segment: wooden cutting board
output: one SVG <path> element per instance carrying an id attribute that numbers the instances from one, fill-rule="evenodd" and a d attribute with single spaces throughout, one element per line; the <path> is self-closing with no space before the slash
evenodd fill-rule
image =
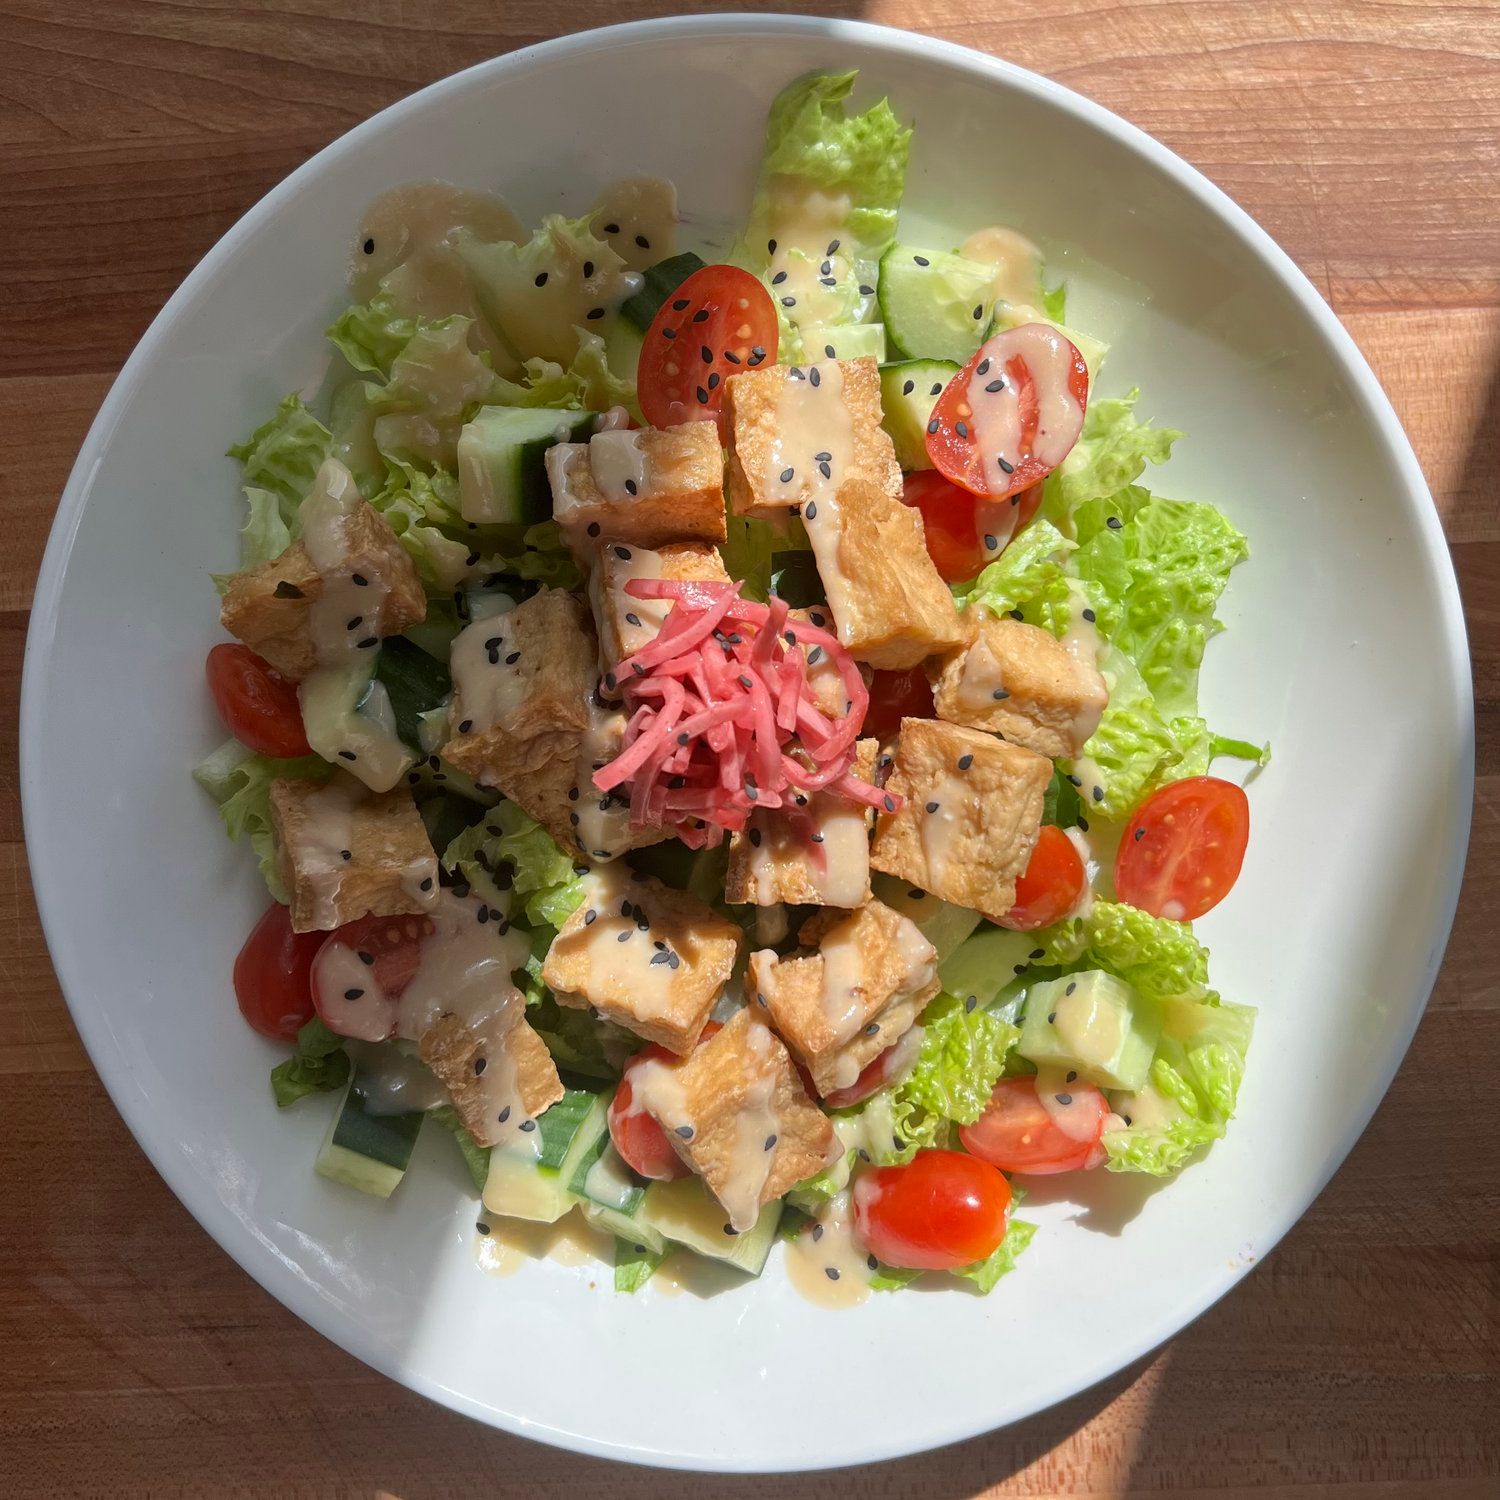
<path id="1" fill-rule="evenodd" d="M 584 1461 L 484 1429 L 416 1398 L 343 1354 L 275 1304 L 204 1235 L 159 1181 L 120 1123 L 77 1042 L 50 968 L 26 875 L 16 773 L 16 708 L 31 586 L 58 495 L 93 413 L 132 346 L 180 279 L 244 209 L 316 149 L 396 98 L 479 59 L 559 33 L 680 8 L 610 0 L 0 0 L 0 900 L 0 1491 L 6 1495 L 147 1494 L 656 1497 L 1184 1494 L 1229 1497 L 1500 1496 L 1500 731 L 1500 6 L 1493 0 L 1299 0 L 886 0 L 808 8 L 925 31 L 1009 57 L 1097 99 L 1163 140 L 1239 200 L 1297 259 L 1359 340 L 1408 426 L 1443 516 L 1466 597 L 1479 703 L 1479 781 L 1467 883 L 1445 967 L 1409 1057 L 1377 1119 L 1317 1205 L 1253 1276 L 1156 1356 L 1037 1420 L 930 1456 L 812 1479 L 704 1480 Z M 849 1422 L 900 1420 L 853 1403 Z M 923 1371 L 889 1371 L 895 1390 Z"/>

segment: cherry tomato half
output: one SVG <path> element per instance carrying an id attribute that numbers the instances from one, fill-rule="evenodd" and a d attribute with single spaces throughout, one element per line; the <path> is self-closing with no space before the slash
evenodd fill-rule
<path id="1" fill-rule="evenodd" d="M 272 903 L 254 926 L 237 956 L 233 968 L 233 984 L 240 1011 L 252 1029 L 270 1038 L 291 1040 L 314 1013 L 310 976 L 312 964 L 327 935 L 321 932 L 297 934 L 292 930 L 289 909 L 279 903 Z"/>
<path id="2" fill-rule="evenodd" d="M 206 668 L 209 691 L 222 720 L 233 736 L 252 750 L 277 758 L 293 758 L 310 754 L 295 684 L 279 673 L 242 643 L 222 643 L 209 651 Z"/>
<path id="3" fill-rule="evenodd" d="M 1115 886 L 1120 899 L 1153 915 L 1180 921 L 1193 921 L 1215 907 L 1230 891 L 1240 873 L 1249 838 L 1249 803 L 1243 790 L 1232 783 L 1213 777 L 1194 777 L 1173 783 L 1152 794 L 1135 812 L 1120 843 L 1115 866 Z"/>
<path id="4" fill-rule="evenodd" d="M 932 718 L 934 714 L 932 687 L 924 670 L 919 666 L 900 671 L 880 670 L 874 671 L 869 690 L 869 702 L 863 725 L 863 734 L 885 738 L 898 734 L 902 718 Z"/>
<path id="5" fill-rule="evenodd" d="M 910 1059 L 911 1053 L 898 1042 L 882 1052 L 863 1068 L 853 1084 L 823 1096 L 824 1105 L 832 1109 L 847 1108 L 872 1096 L 887 1085 L 903 1062 Z"/>
<path id="6" fill-rule="evenodd" d="M 389 916 L 368 915 L 326 934 L 312 965 L 312 998 L 320 1019 L 335 1033 L 368 1040 L 383 1040 L 393 1033 L 396 1021 L 396 1002 L 421 965 L 421 946 L 434 929 L 430 919 L 415 915 Z"/>
<path id="7" fill-rule="evenodd" d="M 1092 1085 L 1075 1080 L 1049 1095 L 1050 1108 L 1038 1095 L 1037 1080 L 1031 1076 L 999 1079 L 984 1111 L 976 1122 L 960 1127 L 959 1136 L 966 1150 L 1005 1171 L 1037 1176 L 1088 1168 L 1102 1159 L 1099 1144 L 1109 1111 L 1104 1095 Z"/>
<path id="8" fill-rule="evenodd" d="M 616 1151 L 639 1176 L 664 1181 L 688 1175 L 689 1169 L 673 1148 L 662 1125 L 643 1109 L 633 1107 L 634 1103 L 631 1075 L 644 1063 L 655 1062 L 670 1066 L 681 1062 L 682 1058 L 658 1044 L 651 1044 L 632 1057 L 626 1065 L 608 1111 L 608 1128 Z M 699 1039 L 699 1046 L 721 1029 L 720 1022 L 709 1021 Z"/>
<path id="9" fill-rule="evenodd" d="M 1069 454 L 1081 431 L 1090 386 L 1086 364 L 1074 345 L 1052 326 L 1035 322 L 1000 332 L 985 341 L 938 398 L 929 426 L 926 451 L 937 469 L 956 485 L 990 499 L 1013 497 L 1046 477 Z"/>
<path id="10" fill-rule="evenodd" d="M 856 1233 L 871 1252 L 887 1265 L 918 1270 L 955 1270 L 985 1259 L 999 1246 L 1006 1232 L 1012 1190 L 1002 1173 L 978 1157 L 947 1150 L 920 1151 L 909 1163 L 863 1170 L 853 1185 Z"/>
<path id="11" fill-rule="evenodd" d="M 954 484 L 935 470 L 922 470 L 906 475 L 903 487 L 903 502 L 918 510 L 922 519 L 927 550 L 939 574 L 949 583 L 963 582 L 976 576 L 998 552 L 987 554 L 981 542 L 976 517 L 976 503 L 973 493 Z"/>
<path id="12" fill-rule="evenodd" d="M 661 306 L 643 341 L 637 369 L 638 400 L 643 415 L 651 426 L 664 427 L 710 418 L 719 422 L 721 438 L 728 438 L 723 410 L 724 382 L 735 373 L 777 362 L 778 322 L 774 305 L 764 285 L 749 272 L 730 265 L 710 265 L 690 275 Z"/>
<path id="13" fill-rule="evenodd" d="M 1017 881 L 1015 903 L 1000 921 L 1000 925 L 1015 931 L 1032 931 L 1059 921 L 1074 909 L 1082 896 L 1086 882 L 1086 872 L 1082 857 L 1063 829 L 1047 824 L 1041 830 L 1026 869 Z"/>

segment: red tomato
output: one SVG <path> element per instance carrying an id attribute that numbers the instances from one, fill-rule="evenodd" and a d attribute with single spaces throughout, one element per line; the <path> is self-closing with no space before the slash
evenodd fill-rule
<path id="1" fill-rule="evenodd" d="M 948 1150 L 920 1151 L 909 1164 L 866 1169 L 857 1178 L 853 1192 L 857 1234 L 870 1251 L 886 1265 L 918 1270 L 954 1270 L 985 1260 L 1005 1237 L 1011 1194 L 1009 1183 L 997 1169 L 976 1157 Z"/>
<path id="2" fill-rule="evenodd" d="M 393 1034 L 397 999 L 413 978 L 421 962 L 421 945 L 434 929 L 430 919 L 415 915 L 393 916 L 368 915 L 324 935 L 312 967 L 312 998 L 319 1016 L 332 1032 L 379 1041 Z M 348 949 L 353 959 L 342 965 L 331 965 L 324 960 L 324 950 Z M 350 983 L 350 973 L 360 976 L 369 982 Z"/>
<path id="3" fill-rule="evenodd" d="M 1039 1095 L 1035 1077 L 1016 1077 L 999 1079 L 983 1114 L 972 1124 L 960 1127 L 959 1136 L 966 1150 L 1005 1171 L 1039 1176 L 1093 1167 L 1101 1157 L 1098 1146 L 1109 1110 L 1103 1094 L 1093 1085 L 1077 1081 L 1060 1085 L 1045 1105 Z"/>
<path id="4" fill-rule="evenodd" d="M 301 934 L 293 933 L 288 908 L 273 902 L 255 925 L 237 956 L 233 968 L 233 985 L 241 1013 L 252 1028 L 270 1038 L 291 1040 L 315 1012 L 310 979 L 311 965 L 327 934 L 319 932 Z"/>
<path id="5" fill-rule="evenodd" d="M 632 1057 L 626 1065 L 608 1111 L 608 1127 L 616 1151 L 638 1175 L 655 1180 L 669 1180 L 688 1175 L 689 1169 L 673 1148 L 662 1125 L 643 1109 L 633 1109 L 632 1071 L 648 1061 L 671 1065 L 683 1060 L 659 1044 L 651 1044 Z M 721 1023 L 709 1021 L 699 1039 L 699 1046 L 721 1029 Z"/>
<path id="6" fill-rule="evenodd" d="M 1115 884 L 1120 899 L 1155 916 L 1190 922 L 1208 912 L 1228 894 L 1240 873 L 1249 838 L 1249 803 L 1242 788 L 1215 777 L 1197 777 L 1175 782 L 1154 793 L 1137 810 L 1126 829 L 1116 857 Z"/>
<path id="7" fill-rule="evenodd" d="M 923 523 L 927 550 L 940 575 L 951 584 L 974 578 L 997 552 L 987 554 L 981 542 L 977 524 L 975 499 L 972 493 L 955 485 L 935 470 L 922 470 L 907 475 L 904 481 L 903 498 L 905 504 L 920 511 Z"/>
<path id="8" fill-rule="evenodd" d="M 1059 921 L 1072 911 L 1082 896 L 1086 882 L 1086 871 L 1082 858 L 1065 832 L 1056 826 L 1046 825 L 1042 829 L 1025 871 L 1017 881 L 1015 903 L 1000 921 L 1000 925 L 1015 931 L 1032 931 Z"/>
<path id="9" fill-rule="evenodd" d="M 881 1053 L 865 1066 L 853 1084 L 823 1096 L 823 1104 L 832 1109 L 846 1108 L 861 1102 L 885 1087 L 890 1080 L 897 1064 L 902 1061 L 900 1054 L 901 1043 L 897 1043 Z"/>
<path id="10" fill-rule="evenodd" d="M 936 468 L 956 485 L 990 499 L 1013 497 L 1019 509 L 1019 494 L 1046 477 L 1069 453 L 1081 432 L 1089 385 L 1086 363 L 1072 343 L 1048 324 L 1028 324 L 998 333 L 985 342 L 939 397 L 928 426 L 927 451 Z"/>
<path id="11" fill-rule="evenodd" d="M 277 758 L 293 758 L 310 754 L 295 685 L 241 643 L 221 643 L 210 650 L 206 668 L 209 691 L 224 724 L 236 738 L 252 750 Z"/>
<path id="12" fill-rule="evenodd" d="M 718 420 L 721 438 L 727 437 L 722 405 L 725 381 L 736 372 L 777 362 L 778 324 L 774 303 L 763 284 L 747 271 L 728 265 L 710 265 L 690 275 L 661 307 L 643 341 L 637 372 L 638 399 L 643 415 L 651 426 L 665 427 L 708 418 Z"/>
<path id="13" fill-rule="evenodd" d="M 932 718 L 934 714 L 932 687 L 924 670 L 920 666 L 900 671 L 880 670 L 874 672 L 869 691 L 869 702 L 862 730 L 867 735 L 883 738 L 897 735 L 903 718 Z"/>

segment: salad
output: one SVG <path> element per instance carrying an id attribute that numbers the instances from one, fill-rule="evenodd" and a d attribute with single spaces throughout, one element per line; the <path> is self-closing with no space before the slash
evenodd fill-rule
<path id="1" fill-rule="evenodd" d="M 216 578 L 227 641 L 208 652 L 207 687 L 232 738 L 196 768 L 232 837 L 249 839 L 271 900 L 234 963 L 233 988 L 248 1024 L 291 1049 L 270 1075 L 276 1106 L 339 1094 L 316 1171 L 379 1198 L 397 1190 L 422 1129 L 450 1132 L 483 1201 L 478 1228 L 578 1215 L 614 1239 L 616 1288 L 634 1292 L 679 1248 L 758 1275 L 779 1238 L 795 1283 L 837 1301 L 944 1275 L 988 1293 L 1035 1233 L 1014 1211 L 1030 1176 L 1100 1170 L 1171 1176 L 1222 1135 L 1234 1111 L 1254 1013 L 1215 994 L 1192 924 L 1234 886 L 1249 837 L 1245 792 L 1208 772 L 1217 757 L 1263 762 L 1260 748 L 1216 735 L 1197 710 L 1198 670 L 1244 536 L 1213 505 L 1164 498 L 1145 482 L 1183 434 L 1143 419 L 1136 390 L 1101 394 L 1106 347 L 1075 327 L 1035 245 L 1011 228 L 977 226 L 957 248 L 905 242 L 898 217 L 911 135 L 885 101 L 854 112 L 851 73 L 804 77 L 776 99 L 745 231 L 712 262 L 679 245 L 675 190 L 651 177 L 613 183 L 576 219 L 553 215 L 529 232 L 499 197 L 433 182 L 396 186 L 369 207 L 350 247 L 351 304 L 328 330 L 342 369 L 316 412 L 295 392 L 235 449 L 248 505 L 238 570 Z"/>

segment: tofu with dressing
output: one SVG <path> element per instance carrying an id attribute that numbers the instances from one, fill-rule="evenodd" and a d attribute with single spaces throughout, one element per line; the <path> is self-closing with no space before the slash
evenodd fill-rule
<path id="1" fill-rule="evenodd" d="M 725 901 L 731 904 L 752 903 L 766 908 L 780 904 L 857 908 L 871 898 L 869 840 L 874 811 L 860 804 L 827 793 L 795 794 L 792 806 L 754 811 L 745 830 L 732 835 L 725 884 Z M 852 773 L 867 782 L 873 779 L 878 748 L 876 739 L 860 740 Z"/>
<path id="2" fill-rule="evenodd" d="M 713 1036 L 680 1062 L 645 1061 L 631 1069 L 632 1105 L 659 1121 L 677 1154 L 700 1177 L 726 1211 L 729 1231 L 741 1234 L 754 1226 L 764 1205 L 837 1160 L 843 1152 L 828 1118 L 806 1094 L 787 1048 L 755 1007 L 744 1007 Z"/>
<path id="3" fill-rule="evenodd" d="M 270 783 L 269 802 L 278 871 L 288 895 L 293 931 L 328 931 L 365 915 L 389 916 L 421 913 L 431 908 L 438 896 L 438 863 L 410 791 L 404 787 L 381 794 L 372 793 L 348 773 L 338 772 L 326 784 L 298 778 L 279 778 Z"/>
<path id="4" fill-rule="evenodd" d="M 824 1096 L 854 1084 L 863 1068 L 904 1036 L 939 989 L 936 949 L 910 919 L 875 900 L 846 915 L 823 914 L 802 929 L 802 941 L 817 943 L 814 951 L 781 959 L 771 949 L 759 950 L 750 957 L 746 987 Z"/>
<path id="5" fill-rule="evenodd" d="M 1039 835 L 1045 790 L 1052 776 L 1052 763 L 1045 757 L 982 732 L 934 720 L 903 718 L 885 791 L 902 799 L 897 811 L 880 811 L 870 857 L 872 865 L 948 902 L 999 921 L 1015 903 L 1015 882 L 1024 871 Z"/>
<path id="6" fill-rule="evenodd" d="M 336 460 L 328 460 L 320 470 L 308 503 L 304 501 L 303 536 L 271 561 L 233 576 L 221 601 L 221 624 L 284 676 L 298 682 L 349 646 L 369 652 L 386 636 L 397 634 L 426 619 L 426 596 L 414 565 L 385 519 L 359 496 L 352 475 Z"/>
<path id="7" fill-rule="evenodd" d="M 668 542 L 652 549 L 608 536 L 597 545 L 589 571 L 589 595 L 597 628 L 601 674 L 605 673 L 654 639 L 672 606 L 672 600 L 639 599 L 627 592 L 627 584 L 636 579 L 723 582 L 730 581 L 718 549 L 704 542 Z"/>
<path id="8" fill-rule="evenodd" d="M 726 408 L 729 414 L 728 493 L 735 514 L 769 520 L 784 519 L 808 502 L 856 477 L 899 500 L 903 480 L 892 443 L 883 427 L 878 365 L 873 357 L 848 360 L 827 360 L 803 366 L 770 365 L 732 375 L 726 384 Z"/>
<path id="9" fill-rule="evenodd" d="M 510 1006 L 503 1019 L 489 1018 L 476 1024 L 458 1013 L 444 1013 L 426 1029 L 420 1040 L 420 1056 L 445 1089 L 462 1123 L 479 1145 L 492 1146 L 507 1138 L 505 1128 L 516 1115 L 517 1131 L 526 1120 L 534 1121 L 566 1092 L 555 1063 L 542 1037 L 525 1021 L 523 1004 Z M 509 1075 L 503 1103 L 496 1109 L 495 1080 L 485 1081 L 492 1067 L 497 1076 Z"/>
<path id="10" fill-rule="evenodd" d="M 696 897 L 619 867 L 612 867 L 590 875 L 583 904 L 571 915 L 551 944 L 541 976 L 561 1005 L 592 1009 L 605 1018 L 680 1055 L 692 1051 L 732 973 L 740 945 L 741 930 Z"/>
<path id="11" fill-rule="evenodd" d="M 964 612 L 968 640 L 941 660 L 934 681 L 935 714 L 945 721 L 1002 735 L 1006 740 L 1051 758 L 1075 758 L 1095 731 L 1108 701 L 1108 687 L 1093 661 L 1076 653 L 1046 630 L 978 608 Z"/>
<path id="12" fill-rule="evenodd" d="M 552 493 L 553 513 L 575 555 L 586 566 L 596 543 L 608 536 L 626 544 L 655 547 L 666 541 L 694 539 L 712 544 L 724 543 L 727 535 L 723 490 L 723 456 L 714 422 L 696 422 L 663 429 L 611 430 L 594 434 L 587 443 L 559 443 L 546 451 L 546 467 Z"/>

